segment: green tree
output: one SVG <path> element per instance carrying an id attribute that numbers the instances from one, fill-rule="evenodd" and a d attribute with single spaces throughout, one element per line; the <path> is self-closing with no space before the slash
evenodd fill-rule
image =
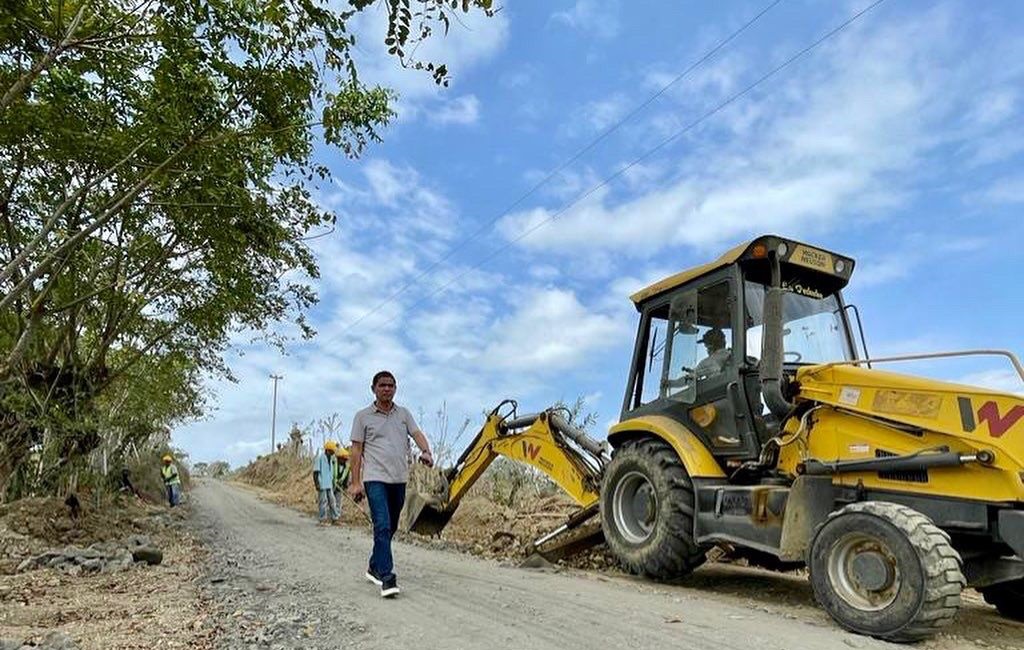
<path id="1" fill-rule="evenodd" d="M 56 474 L 74 460 L 110 444 L 113 451 L 202 411 L 199 381 L 204 372 L 228 373 L 221 357 L 233 331 L 265 332 L 271 323 L 290 319 L 302 336 L 313 334 L 302 315 L 316 298 L 305 279 L 319 274 L 307 239 L 334 226 L 334 216 L 318 208 L 311 193 L 329 172 L 312 155 L 319 140 L 356 158 L 393 116 L 390 90 L 361 83 L 350 53 L 356 42 L 347 23 L 375 1 L 351 0 L 342 10 L 326 0 L 205 0 L 10 0 L 0 15 L 0 391 L 0 496 L 31 454 L 39 467 L 18 477 L 23 486 Z M 399 64 L 423 70 L 445 85 L 448 71 L 442 63 L 415 61 L 405 53 L 440 26 L 447 30 L 450 11 L 491 10 L 487 0 L 387 0 L 388 29 L 382 37 Z"/>

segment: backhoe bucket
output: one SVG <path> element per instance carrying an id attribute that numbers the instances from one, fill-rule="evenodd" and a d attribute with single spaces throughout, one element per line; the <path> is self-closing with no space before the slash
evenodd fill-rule
<path id="1" fill-rule="evenodd" d="M 457 506 L 445 506 L 443 499 L 439 496 L 422 493 L 416 493 L 409 498 L 406 510 L 406 530 L 425 535 L 438 535 L 449 522 Z"/>

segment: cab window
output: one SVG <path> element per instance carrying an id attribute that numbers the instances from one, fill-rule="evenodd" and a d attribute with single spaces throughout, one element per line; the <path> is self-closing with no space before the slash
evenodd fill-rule
<path id="1" fill-rule="evenodd" d="M 646 342 L 638 373 L 642 383 L 637 406 L 661 399 L 669 399 L 685 403 L 693 403 L 704 385 L 720 384 L 733 365 L 731 348 L 732 330 L 729 316 L 731 304 L 729 282 L 722 282 L 698 291 L 690 290 L 676 295 L 667 303 L 652 308 L 648 315 Z"/>

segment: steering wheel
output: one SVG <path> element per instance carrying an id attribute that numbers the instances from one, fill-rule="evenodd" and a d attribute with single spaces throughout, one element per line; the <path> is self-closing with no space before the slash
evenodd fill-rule
<path id="1" fill-rule="evenodd" d="M 784 351 L 784 357 L 796 357 L 791 361 L 794 363 L 799 363 L 802 359 L 801 353 L 794 351 Z"/>

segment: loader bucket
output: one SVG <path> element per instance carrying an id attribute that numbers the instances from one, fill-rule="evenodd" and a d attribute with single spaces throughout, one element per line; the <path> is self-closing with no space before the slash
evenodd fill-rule
<path id="1" fill-rule="evenodd" d="M 450 520 L 457 506 L 445 505 L 441 497 L 423 493 L 415 493 L 409 499 L 406 511 L 406 530 L 425 535 L 438 535 Z"/>

